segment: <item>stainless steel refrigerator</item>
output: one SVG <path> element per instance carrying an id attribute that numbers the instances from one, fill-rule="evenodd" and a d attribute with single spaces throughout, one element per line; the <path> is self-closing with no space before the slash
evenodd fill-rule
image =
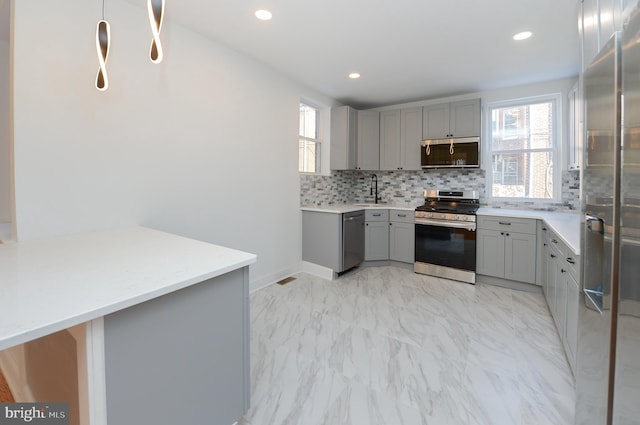
<path id="1" fill-rule="evenodd" d="M 583 210 L 584 214 L 581 250 L 583 268 L 579 315 L 576 379 L 576 400 L 575 421 L 576 425 L 640 425 L 640 12 L 635 11 L 621 33 L 615 34 L 585 71 L 583 77 L 586 140 L 585 163 L 581 180 Z"/>

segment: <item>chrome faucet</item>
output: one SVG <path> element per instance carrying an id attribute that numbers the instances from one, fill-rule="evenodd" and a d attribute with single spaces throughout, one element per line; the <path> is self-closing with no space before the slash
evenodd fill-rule
<path id="1" fill-rule="evenodd" d="M 381 199 L 378 195 L 378 183 L 377 176 L 376 174 L 372 174 L 371 178 L 371 182 L 370 195 L 375 197 L 374 198 L 374 203 L 377 204 Z"/>

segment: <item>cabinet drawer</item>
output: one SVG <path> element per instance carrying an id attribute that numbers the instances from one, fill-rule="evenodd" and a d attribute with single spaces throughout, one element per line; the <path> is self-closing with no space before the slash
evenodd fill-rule
<path id="1" fill-rule="evenodd" d="M 390 213 L 390 221 L 395 222 L 415 223 L 414 222 L 414 211 L 400 210 L 391 210 Z"/>
<path id="2" fill-rule="evenodd" d="M 480 228 L 490 230 L 505 231 L 505 230 L 519 233 L 532 234 L 536 234 L 536 220 L 532 219 L 528 219 L 508 217 L 478 216 L 477 226 Z"/>
<path id="3" fill-rule="evenodd" d="M 383 209 L 366 209 L 365 212 L 365 222 L 385 221 L 389 221 L 389 210 Z"/>

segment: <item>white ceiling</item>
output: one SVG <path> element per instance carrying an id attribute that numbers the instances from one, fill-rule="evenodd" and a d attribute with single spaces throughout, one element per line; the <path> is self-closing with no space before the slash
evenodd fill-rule
<path id="1" fill-rule="evenodd" d="M 253 0 L 231 1 L 191 0 L 166 0 L 165 20 L 173 20 L 272 67 L 295 80 L 341 102 L 362 108 L 379 106 L 576 76 L 580 57 L 577 29 L 577 0 Z M 8 25 L 8 0 L 0 0 L 0 35 Z M 258 21 L 252 14 L 259 8 L 269 9 L 275 15 L 270 22 Z M 513 42 L 512 35 L 526 29 L 535 33 L 530 40 Z M 346 76 L 353 71 L 362 73 L 360 80 L 351 80 Z M 125 0 L 144 8 L 147 0 Z"/>

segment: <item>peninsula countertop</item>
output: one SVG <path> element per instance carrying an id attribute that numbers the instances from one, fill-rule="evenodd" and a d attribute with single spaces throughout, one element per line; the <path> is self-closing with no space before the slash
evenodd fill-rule
<path id="1" fill-rule="evenodd" d="M 142 227 L 106 231 L 0 245 L 0 350 L 8 348 L 109 314 L 249 265 L 256 262 L 256 255 Z"/>
<path id="2" fill-rule="evenodd" d="M 517 217 L 543 220 L 567 245 L 576 255 L 580 255 L 581 214 L 576 213 L 554 212 L 545 211 L 492 208 L 482 207 L 477 211 L 477 215 L 508 217 Z"/>

